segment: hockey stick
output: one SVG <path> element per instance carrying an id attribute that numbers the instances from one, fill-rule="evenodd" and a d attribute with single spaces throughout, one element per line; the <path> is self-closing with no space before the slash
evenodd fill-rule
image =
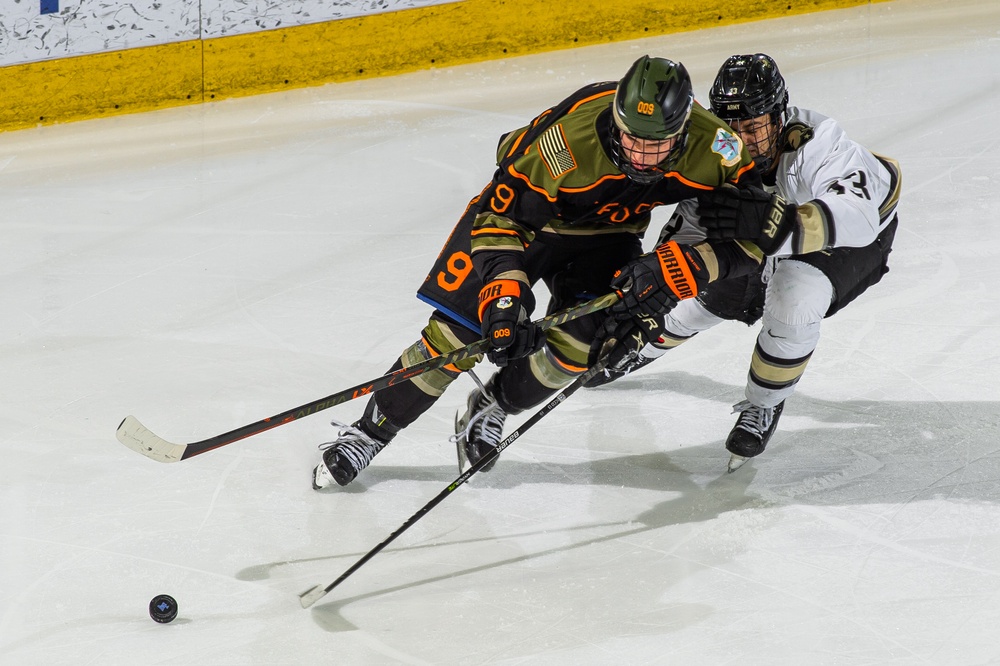
<path id="1" fill-rule="evenodd" d="M 351 400 L 362 397 L 400 382 L 406 381 L 426 372 L 485 353 L 489 347 L 487 340 L 480 340 L 467 346 L 413 365 L 278 414 L 207 439 L 187 444 L 178 444 L 167 441 L 146 428 L 133 416 L 127 416 L 117 428 L 116 435 L 118 441 L 130 449 L 159 462 L 177 462 L 235 442 Z M 616 302 L 619 297 L 616 293 L 611 293 L 540 319 L 537 323 L 544 330 L 604 309 Z"/>
<path id="2" fill-rule="evenodd" d="M 324 587 L 317 585 L 300 594 L 300 602 L 303 608 L 308 608 L 336 587 L 441 502 L 482 468 L 490 464 L 505 449 L 547 414 L 564 401 L 604 368 L 605 359 L 600 359 L 597 363 L 556 395 L 543 407 L 530 417 L 518 428 L 496 445 L 495 449 L 479 460 L 413 515 L 388 537 L 365 555 L 330 584 Z"/>

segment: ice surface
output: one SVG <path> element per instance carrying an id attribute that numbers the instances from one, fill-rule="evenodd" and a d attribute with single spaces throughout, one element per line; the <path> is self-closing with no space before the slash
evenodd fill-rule
<path id="1" fill-rule="evenodd" d="M 88 664 L 983 664 L 1000 662 L 1000 382 L 996 381 L 1000 343 L 1000 140 L 995 128 L 1000 98 L 1000 2 L 899 0 L 845 10 L 0 135 L 0 664 Z M 891 272 L 873 291 L 824 324 L 822 341 L 767 453 L 728 475 L 723 444 L 741 394 L 756 331 L 738 324 L 722 325 L 640 372 L 601 390 L 580 391 L 509 448 L 493 472 L 473 479 L 307 612 L 296 595 L 332 581 L 457 477 L 450 422 L 473 382 L 463 377 L 432 410 L 401 435 L 351 487 L 317 494 L 308 482 L 331 419 L 354 420 L 362 405 L 355 401 L 181 463 L 157 464 L 118 444 L 113 431 L 128 413 L 171 442 L 201 440 L 378 376 L 416 335 L 430 311 L 413 295 L 456 219 L 489 179 L 496 139 L 588 81 L 615 79 L 643 52 L 685 62 L 703 102 L 717 66 L 730 54 L 756 51 L 773 54 L 786 76 L 794 103 L 838 118 L 854 137 L 903 164 L 904 190 Z M 176 597 L 181 613 L 169 626 L 150 621 L 146 604 L 159 592 Z"/>

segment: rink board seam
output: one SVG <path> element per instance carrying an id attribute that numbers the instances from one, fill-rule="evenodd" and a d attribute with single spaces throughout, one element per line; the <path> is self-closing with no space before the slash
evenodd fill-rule
<path id="1" fill-rule="evenodd" d="M 6 102 L 0 110 L 0 131 L 135 112 L 365 78 L 388 76 L 414 71 L 653 36 L 731 24 L 869 4 L 869 0 L 814 0 L 796 3 L 774 0 L 706 4 L 698 0 L 632 0 L 626 13 L 604 0 L 563 0 L 540 3 L 535 0 L 466 0 L 460 2 L 218 38 L 182 42 L 9 66 L 0 68 Z"/>

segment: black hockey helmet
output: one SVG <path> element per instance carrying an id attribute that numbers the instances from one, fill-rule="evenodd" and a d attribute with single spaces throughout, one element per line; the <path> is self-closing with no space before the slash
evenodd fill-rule
<path id="1" fill-rule="evenodd" d="M 760 53 L 751 55 L 732 55 L 723 63 L 711 88 L 709 95 L 711 111 L 717 116 L 725 120 L 747 120 L 761 116 L 778 113 L 783 114 L 787 107 L 788 95 L 784 80 L 775 62 L 770 56 Z"/>
<path id="2" fill-rule="evenodd" d="M 774 60 L 766 54 L 758 53 L 750 55 L 732 55 L 723 63 L 709 93 L 710 109 L 715 115 L 729 123 L 740 135 L 760 170 L 765 173 L 771 170 L 779 153 L 781 133 L 789 97 L 784 80 Z"/>
<path id="3" fill-rule="evenodd" d="M 612 141 L 614 145 L 613 157 L 616 165 L 629 177 L 642 182 L 653 182 L 662 176 L 662 168 L 637 169 L 623 152 L 620 139 L 623 133 L 646 142 L 662 142 L 675 138 L 669 154 L 659 163 L 661 168 L 675 160 L 683 151 L 694 100 L 693 88 L 689 74 L 682 64 L 663 58 L 643 56 L 636 60 L 618 84 L 612 105 Z"/>

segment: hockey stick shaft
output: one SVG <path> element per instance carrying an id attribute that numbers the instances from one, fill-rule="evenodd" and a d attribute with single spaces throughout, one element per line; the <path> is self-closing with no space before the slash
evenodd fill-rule
<path id="1" fill-rule="evenodd" d="M 303 608 L 308 608 L 340 584 L 440 503 L 481 469 L 491 463 L 504 450 L 593 377 L 604 369 L 604 359 L 601 360 L 557 394 L 543 407 L 537 411 L 508 436 L 498 443 L 494 450 L 482 458 L 457 478 L 449 485 L 408 519 L 387 538 L 367 553 L 329 585 L 323 587 L 317 585 L 300 594 L 300 602 Z"/>
<path id="2" fill-rule="evenodd" d="M 133 416 L 127 416 L 117 428 L 116 437 L 125 446 L 147 457 L 160 462 L 177 462 L 221 447 L 313 414 L 351 400 L 368 395 L 401 382 L 410 380 L 424 373 L 485 353 L 489 348 L 488 340 L 480 340 L 464 347 L 435 357 L 330 395 L 225 433 L 200 441 L 184 444 L 178 444 L 167 441 L 146 428 Z M 618 300 L 618 294 L 611 293 L 540 319 L 537 323 L 544 330 L 607 308 Z"/>

